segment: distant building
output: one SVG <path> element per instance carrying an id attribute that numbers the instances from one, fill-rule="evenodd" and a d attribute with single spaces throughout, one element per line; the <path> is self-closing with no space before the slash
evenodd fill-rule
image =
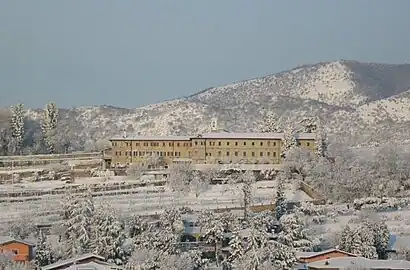
<path id="1" fill-rule="evenodd" d="M 110 139 L 112 145 L 111 149 L 104 152 L 104 158 L 108 166 L 124 166 L 130 164 L 137 164 L 146 165 L 151 162 L 155 158 L 158 163 L 165 167 L 175 163 L 210 164 L 227 164 L 231 163 L 254 164 L 281 164 L 281 153 L 283 146 L 284 133 L 234 133 L 223 131 L 218 131 L 195 136 L 131 136 L 124 134 Z M 297 143 L 302 147 L 314 151 L 316 137 L 315 133 L 300 133 L 296 134 Z M 216 130 L 216 123 L 211 124 L 211 130 Z"/>
<path id="2" fill-rule="evenodd" d="M 28 262 L 34 259 L 34 250 L 35 244 L 5 236 L 5 237 L 1 236 L 0 239 L 0 252 L 3 253 L 9 254 L 12 260 L 20 262 Z"/>

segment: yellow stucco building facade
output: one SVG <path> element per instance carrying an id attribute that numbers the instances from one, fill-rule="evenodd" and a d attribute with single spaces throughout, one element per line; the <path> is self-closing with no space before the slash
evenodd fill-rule
<path id="1" fill-rule="evenodd" d="M 125 135 L 111 138 L 110 160 L 111 166 L 135 164 L 146 165 L 152 156 L 160 159 L 165 167 L 175 163 L 188 162 L 195 164 L 239 163 L 248 164 L 279 164 L 281 161 L 281 155 L 283 144 L 284 133 L 242 133 L 220 132 L 213 132 L 195 136 L 127 136 Z M 302 147 L 314 151 L 316 147 L 315 143 L 316 133 L 297 133 L 296 137 L 298 144 Z"/>

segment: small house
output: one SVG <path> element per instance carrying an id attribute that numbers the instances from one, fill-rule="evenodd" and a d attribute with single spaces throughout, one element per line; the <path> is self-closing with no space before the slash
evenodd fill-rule
<path id="1" fill-rule="evenodd" d="M 35 244 L 21 240 L 18 240 L 14 238 L 6 236 L 1 236 L 0 239 L 0 252 L 4 253 L 8 253 L 14 261 L 23 262 L 28 262 L 34 259 L 35 256 L 34 251 Z"/>
<path id="2" fill-rule="evenodd" d="M 90 254 L 85 254 L 72 258 L 64 260 L 45 266 L 40 269 L 43 270 L 55 270 L 70 269 L 74 270 L 79 269 L 96 269 L 94 270 L 103 269 L 117 269 L 119 268 L 106 262 L 104 257 L 97 255 L 89 253 Z"/>
<path id="3" fill-rule="evenodd" d="M 297 269 L 306 269 L 307 264 L 314 262 L 326 260 L 333 258 L 348 257 L 358 257 L 354 254 L 350 253 L 340 250 L 336 249 L 327 249 L 329 250 L 325 250 L 317 252 L 297 252 L 296 255 L 297 260 L 298 264 Z"/>
<path id="4" fill-rule="evenodd" d="M 361 257 L 339 257 L 335 258 L 331 258 L 326 260 L 322 260 L 313 262 L 307 264 L 307 270 L 345 270 L 356 269 L 379 270 L 406 270 L 410 269 L 410 261 L 398 260 L 376 260 L 368 259 Z"/>

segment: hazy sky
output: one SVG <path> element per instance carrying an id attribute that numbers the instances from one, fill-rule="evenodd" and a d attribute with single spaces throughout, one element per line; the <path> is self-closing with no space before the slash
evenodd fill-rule
<path id="1" fill-rule="evenodd" d="M 0 0 L 0 107 L 22 102 L 28 107 L 41 107 L 51 99 L 61 107 L 105 104 L 123 107 L 133 107 L 194 93 L 206 88 L 264 75 L 292 68 L 298 65 L 322 61 L 343 59 L 397 63 L 410 62 L 410 1 L 406 0 L 332 0 L 277 0 L 119 0 L 40 0 L 34 1 L 12 0 Z"/>

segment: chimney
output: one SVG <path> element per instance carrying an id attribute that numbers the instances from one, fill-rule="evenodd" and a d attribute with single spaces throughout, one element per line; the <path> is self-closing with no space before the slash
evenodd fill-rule
<path id="1" fill-rule="evenodd" d="M 126 138 L 127 136 L 127 132 L 125 128 L 123 131 L 123 138 Z"/>

